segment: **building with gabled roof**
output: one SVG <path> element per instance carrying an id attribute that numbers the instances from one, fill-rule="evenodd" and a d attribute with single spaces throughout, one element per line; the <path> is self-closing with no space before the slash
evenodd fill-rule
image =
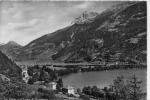
<path id="1" fill-rule="evenodd" d="M 56 90 L 56 87 L 57 83 L 55 82 L 48 82 L 50 83 L 46 83 L 45 85 L 48 89 L 55 90 Z"/>
<path id="2" fill-rule="evenodd" d="M 67 86 L 62 88 L 62 92 L 66 94 L 75 94 L 74 91 L 74 87 L 71 86 Z"/>

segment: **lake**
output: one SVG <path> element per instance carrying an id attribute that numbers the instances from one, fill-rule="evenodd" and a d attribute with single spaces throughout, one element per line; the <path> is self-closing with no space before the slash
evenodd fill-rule
<path id="1" fill-rule="evenodd" d="M 106 71 L 92 72 L 81 72 L 62 77 L 64 85 L 65 86 L 70 85 L 74 87 L 75 87 L 75 89 L 79 88 L 81 89 L 85 86 L 91 86 L 95 85 L 100 88 L 102 88 L 106 86 L 112 85 L 113 84 L 113 80 L 116 79 L 117 76 L 121 76 L 122 75 L 127 79 L 128 79 L 132 76 L 135 75 L 139 80 L 143 81 L 141 85 L 141 88 L 143 92 L 146 92 L 147 91 L 146 87 L 147 81 L 147 69 L 121 69 L 117 70 Z"/>

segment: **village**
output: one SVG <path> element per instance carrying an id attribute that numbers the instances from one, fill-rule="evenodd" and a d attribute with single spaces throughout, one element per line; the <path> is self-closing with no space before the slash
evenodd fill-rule
<path id="1" fill-rule="evenodd" d="M 76 91 L 75 87 L 69 85 L 67 86 L 63 86 L 63 82 L 61 78 L 61 80 L 59 80 L 60 78 L 56 80 L 48 82 L 42 81 L 36 81 L 32 83 L 34 84 L 29 84 L 28 80 L 29 81 L 30 78 L 31 80 L 32 76 L 29 76 L 28 73 L 28 67 L 24 66 L 22 68 L 22 73 L 24 82 L 27 84 L 27 88 L 31 90 L 32 95 L 38 94 L 37 93 L 37 92 L 45 90 L 48 91 L 53 91 L 55 92 L 55 96 L 62 99 L 63 98 L 65 100 L 97 100 L 98 98 L 93 96 L 88 95 L 82 92 L 83 91 L 85 90 L 82 90 L 79 88 L 78 87 Z M 100 92 L 96 94 L 98 95 L 97 96 L 101 97 L 100 98 L 104 98 L 105 94 L 106 95 L 104 90 L 100 89 L 102 90 L 97 90 Z M 54 72 L 54 68 L 52 66 L 49 68 L 47 69 L 52 69 Z M 36 67 L 33 67 L 36 69 L 37 68 L 37 65 L 35 65 Z M 35 73 L 33 73 L 33 76 L 37 74 Z M 41 69 L 44 67 L 45 67 L 44 65 Z M 97 86 L 96 89 L 98 89 Z M 57 84 L 62 84 L 60 85 Z M 93 87 L 95 88 L 94 85 Z M 32 68 L 31 66 L 30 68 Z M 58 87 L 59 85 L 59 89 Z"/>
<path id="2" fill-rule="evenodd" d="M 28 88 L 32 89 L 32 93 L 35 94 L 38 89 L 48 90 L 50 91 L 54 91 L 56 92 L 57 90 L 57 94 L 54 94 L 58 97 L 59 97 L 63 98 L 61 97 L 71 100 L 71 99 L 75 100 L 75 99 L 79 100 L 80 95 L 76 92 L 74 91 L 78 91 L 72 86 L 67 86 L 61 87 L 61 89 L 58 93 L 57 88 L 57 83 L 58 85 L 57 81 L 59 80 L 57 80 L 46 83 L 43 81 L 37 81 L 35 82 L 31 85 L 29 85 L 28 82 L 28 80 L 32 77 L 28 75 L 28 70 L 27 72 L 28 68 L 28 67 L 23 66 L 22 69 L 23 81 L 27 84 L 28 84 Z M 34 72 L 33 75 L 35 74 Z"/>

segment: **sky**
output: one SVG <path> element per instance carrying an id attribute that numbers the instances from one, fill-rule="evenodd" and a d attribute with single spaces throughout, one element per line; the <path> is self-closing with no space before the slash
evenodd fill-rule
<path id="1" fill-rule="evenodd" d="M 24 46 L 35 39 L 40 37 L 46 34 L 51 33 L 59 29 L 61 29 L 71 25 L 71 22 L 73 22 L 75 18 L 79 17 L 84 11 L 92 11 L 100 13 L 105 10 L 116 4 L 121 3 L 118 1 L 0 1 L 0 43 L 6 43 L 10 41 L 14 41 Z"/>

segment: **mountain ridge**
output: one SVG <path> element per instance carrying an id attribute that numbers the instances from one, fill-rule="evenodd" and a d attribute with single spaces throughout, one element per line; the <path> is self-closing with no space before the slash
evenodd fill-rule
<path id="1" fill-rule="evenodd" d="M 146 2 L 142 1 L 140 2 L 127 2 L 121 5 L 114 7 L 114 9 L 109 9 L 99 14 L 95 13 L 95 17 L 89 17 L 89 19 L 92 18 L 92 21 L 87 20 L 83 18 L 83 22 L 79 23 L 78 22 L 73 24 L 72 25 L 62 29 L 56 31 L 50 34 L 47 34 L 32 41 L 27 45 L 16 50 L 15 51 L 14 55 L 12 56 L 15 60 L 20 61 L 25 61 L 48 62 L 96 62 L 100 63 L 101 62 L 105 62 L 126 61 L 131 60 L 137 63 L 142 62 L 146 62 L 146 53 L 142 53 L 146 51 L 147 37 L 147 21 Z M 81 18 L 82 20 L 82 17 L 78 17 Z M 86 15 L 87 11 L 85 14 Z"/>
<path id="2" fill-rule="evenodd" d="M 5 44 L 1 45 L 0 46 L 0 51 L 1 51 L 6 54 L 9 58 L 13 59 L 13 53 L 15 53 L 17 49 L 22 48 L 20 47 L 24 47 L 19 44 L 13 41 L 10 41 Z"/>
<path id="3" fill-rule="evenodd" d="M 8 45 L 17 46 L 22 46 L 14 41 L 10 41 L 6 44 Z"/>

